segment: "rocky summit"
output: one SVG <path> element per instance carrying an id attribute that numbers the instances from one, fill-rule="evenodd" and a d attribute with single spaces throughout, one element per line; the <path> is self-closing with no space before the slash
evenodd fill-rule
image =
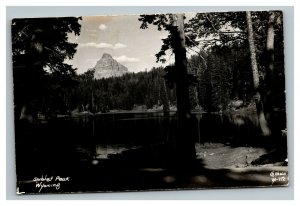
<path id="1" fill-rule="evenodd" d="M 112 77 L 122 76 L 123 74 L 128 73 L 128 68 L 119 63 L 114 59 L 113 59 L 111 55 L 107 53 L 104 53 L 102 57 L 96 64 L 94 68 L 91 69 L 95 71 L 94 76 L 94 78 L 97 79 Z"/>

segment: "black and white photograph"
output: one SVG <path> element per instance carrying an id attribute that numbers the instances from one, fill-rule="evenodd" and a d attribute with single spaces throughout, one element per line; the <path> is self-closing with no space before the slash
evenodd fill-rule
<path id="1" fill-rule="evenodd" d="M 289 183 L 287 135 L 285 62 L 284 49 L 284 13 L 279 10 L 254 11 L 243 11 L 195 13 L 190 12 L 124 15 L 75 16 L 39 18 L 16 18 L 11 21 L 11 27 L 15 149 L 16 195 L 45 194 L 187 190 L 229 188 L 287 187 Z"/>

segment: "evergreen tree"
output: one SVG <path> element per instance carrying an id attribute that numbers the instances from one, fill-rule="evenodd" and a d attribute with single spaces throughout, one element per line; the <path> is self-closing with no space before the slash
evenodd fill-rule
<path id="1" fill-rule="evenodd" d="M 16 119 L 22 118 L 27 113 L 36 113 L 38 109 L 42 109 L 44 102 L 49 102 L 49 97 L 51 102 L 55 105 L 58 98 L 63 98 L 59 93 L 68 86 L 73 86 L 73 79 L 75 75 L 75 69 L 70 65 L 65 63 L 65 59 L 71 59 L 75 53 L 77 44 L 68 42 L 68 34 L 73 32 L 75 35 L 79 35 L 81 26 L 78 21 L 82 18 L 69 17 L 67 18 L 49 18 L 13 19 L 12 24 L 12 44 L 13 64 L 14 86 L 15 100 L 14 98 Z M 45 111 L 52 108 L 44 108 Z"/>

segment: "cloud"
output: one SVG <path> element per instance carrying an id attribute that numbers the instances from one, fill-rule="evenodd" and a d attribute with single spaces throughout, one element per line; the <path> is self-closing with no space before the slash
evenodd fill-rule
<path id="1" fill-rule="evenodd" d="M 141 61 L 137 58 L 129 57 L 125 56 L 127 55 L 123 55 L 118 57 L 113 57 L 115 60 L 122 63 L 127 62 L 128 63 L 137 62 Z"/>
<path id="2" fill-rule="evenodd" d="M 113 49 L 115 50 L 125 48 L 127 47 L 127 45 L 120 43 L 113 44 L 105 43 L 101 42 L 103 43 L 97 43 L 99 44 L 92 42 L 87 42 L 89 43 L 85 43 L 79 44 L 79 46 L 77 47 L 81 48 L 88 47 L 101 48 L 99 49 L 106 48 Z"/>
<path id="3" fill-rule="evenodd" d="M 107 27 L 105 24 L 100 24 L 99 27 L 100 30 L 104 30 L 108 28 Z"/>
<path id="4" fill-rule="evenodd" d="M 114 49 L 118 49 L 125 48 L 128 46 L 121 43 L 116 43 L 113 47 Z"/>

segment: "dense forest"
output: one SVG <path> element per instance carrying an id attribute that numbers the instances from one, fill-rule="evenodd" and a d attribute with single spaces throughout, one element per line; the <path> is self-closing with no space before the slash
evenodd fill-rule
<path id="1" fill-rule="evenodd" d="M 112 77 L 104 79 L 94 79 L 94 71 L 90 70 L 82 74 L 76 76 L 69 87 L 65 87 L 55 91 L 59 98 L 53 98 L 50 105 L 45 105 L 44 111 L 51 109 L 60 114 L 68 113 L 73 111 L 78 112 L 88 111 L 93 112 L 107 112 L 111 110 L 131 110 L 135 109 L 150 110 L 168 110 L 176 107 L 176 94 L 174 89 L 175 84 L 169 81 L 167 73 L 173 65 L 165 67 L 153 68 L 149 71 L 134 73 L 129 73 L 119 77 Z M 240 108 L 253 108 L 254 103 L 253 96 L 253 88 L 251 66 L 248 48 L 245 45 L 244 48 L 236 48 L 216 49 L 218 48 L 211 49 L 204 54 L 204 60 L 198 55 L 192 55 L 188 61 L 188 71 L 195 77 L 190 86 L 190 97 L 191 107 L 193 110 L 210 112 L 231 111 Z M 278 81 L 276 85 L 276 108 L 284 109 L 285 105 L 284 80 L 283 60 L 276 62 L 276 64 L 281 66 L 277 75 Z M 280 55 L 278 59 L 283 59 Z M 206 67 L 203 63 L 206 62 Z"/>
<path id="2" fill-rule="evenodd" d="M 247 26 L 244 11 L 234 13 L 220 13 L 198 14 L 185 25 L 187 53 L 192 53 L 187 62 L 187 69 L 189 76 L 189 91 L 190 105 L 192 110 L 211 112 L 218 112 L 234 110 L 241 108 L 255 108 L 253 79 L 251 67 L 251 61 L 247 32 Z M 42 76 L 48 86 L 44 87 L 44 83 L 39 87 L 38 96 L 33 104 L 41 113 L 62 114 L 87 111 L 95 113 L 100 112 L 107 112 L 113 110 L 162 110 L 166 111 L 176 109 L 176 72 L 175 65 L 168 65 L 164 67 L 156 68 L 143 72 L 135 73 L 128 73 L 120 77 L 112 77 L 105 79 L 94 80 L 93 69 L 78 75 L 73 71 L 69 74 L 59 75 L 60 70 L 53 68 L 53 71 Z M 253 26 L 255 32 L 256 58 L 258 66 L 262 100 L 269 92 L 272 85 L 272 108 L 285 109 L 285 94 L 284 69 L 282 16 L 280 12 L 274 12 L 276 19 L 274 30 L 273 70 L 271 75 L 267 75 L 269 64 L 269 52 L 265 46 L 270 25 L 269 12 L 252 12 Z M 163 46 L 172 43 L 171 35 L 163 41 L 162 50 L 156 55 L 158 61 L 165 62 L 164 53 L 168 48 Z M 229 31 L 224 30 L 230 21 L 230 28 L 236 29 Z M 272 83 L 267 77 L 272 76 Z M 36 88 L 30 89 L 34 92 Z"/>
<path id="3" fill-rule="evenodd" d="M 258 103 L 262 101 L 264 105 L 264 110 L 285 109 L 285 93 L 282 12 L 276 11 L 270 12 L 251 12 L 249 19 L 245 12 L 217 13 L 198 13 L 191 19 L 182 24 L 181 32 L 184 37 L 184 54 L 177 54 L 180 36 L 176 36 L 178 27 L 173 14 L 149 15 L 141 15 L 139 19 L 141 23 L 141 29 L 147 29 L 149 24 L 156 25 L 159 31 L 163 29 L 169 32 L 169 36 L 162 40 L 161 50 L 156 54 L 157 61 L 166 62 L 166 51 L 171 50 L 175 56 L 175 63 L 158 68 L 143 68 L 146 72 L 128 73 L 120 77 L 112 77 L 104 79 L 94 79 L 93 69 L 81 74 L 77 74 L 76 69 L 64 62 L 65 59 L 72 59 L 76 51 L 77 44 L 68 42 L 67 34 L 72 32 L 76 35 L 80 35 L 80 18 L 47 18 L 47 24 L 41 24 L 40 19 L 14 20 L 12 26 L 15 105 L 15 112 L 18 120 L 24 109 L 33 114 L 41 113 L 53 115 L 83 112 L 108 112 L 114 110 L 137 110 L 162 111 L 176 110 L 178 97 L 186 93 L 180 93 L 180 81 L 187 82 L 182 88 L 188 88 L 188 95 L 182 99 L 188 103 L 187 108 L 193 110 L 209 112 L 219 112 L 236 110 L 242 108 L 261 108 Z M 252 39 L 255 45 L 251 51 L 248 34 L 252 35 Z M 178 67 L 187 68 L 181 76 L 178 72 Z M 180 66 L 176 65 L 176 62 L 187 62 Z M 180 55 L 184 57 L 183 61 L 177 59 Z M 51 32 L 52 40 L 48 38 Z M 259 101 L 255 102 L 259 94 Z M 190 54 L 188 59 L 185 53 Z M 29 68 L 25 72 L 24 68 Z M 56 29 L 60 26 L 60 30 Z"/>

